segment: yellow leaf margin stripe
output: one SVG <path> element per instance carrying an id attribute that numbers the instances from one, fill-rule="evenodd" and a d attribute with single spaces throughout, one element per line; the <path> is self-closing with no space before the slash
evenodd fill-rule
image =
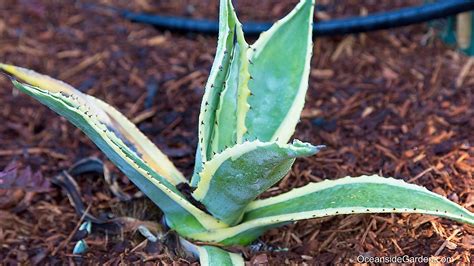
<path id="1" fill-rule="evenodd" d="M 219 30 L 218 43 L 214 60 L 206 85 L 200 109 L 198 131 L 199 137 L 199 145 L 201 156 L 201 160 L 204 162 L 209 160 L 208 155 L 209 149 L 211 148 L 209 144 L 212 139 L 213 130 L 215 119 L 215 112 L 218 107 L 218 97 L 216 97 L 216 90 L 222 89 L 220 84 L 216 84 L 216 79 L 218 79 L 224 66 L 227 56 L 227 40 L 229 37 L 230 30 L 229 25 L 229 12 L 231 12 L 228 0 L 220 0 L 219 9 Z M 226 77 L 221 77 L 224 82 Z"/>
<path id="2" fill-rule="evenodd" d="M 190 235 L 189 237 L 200 241 L 217 242 L 222 242 L 238 235 L 252 229 L 288 222 L 300 220 L 345 214 L 368 213 L 417 213 L 449 218 L 468 223 L 474 224 L 474 215 L 467 210 L 448 200 L 440 195 L 431 192 L 425 188 L 412 184 L 406 183 L 400 180 L 372 175 L 374 176 L 347 177 L 336 180 L 328 180 L 317 183 L 312 183 L 300 188 L 294 189 L 281 195 L 261 200 L 257 200 L 250 204 L 245 213 L 253 211 L 275 204 L 280 203 L 316 192 L 342 185 L 355 184 L 382 184 L 395 186 L 421 192 L 428 193 L 432 196 L 444 201 L 465 212 L 466 215 L 460 214 L 444 214 L 441 210 L 437 211 L 420 209 L 400 208 L 371 208 L 366 206 L 331 208 L 325 208 L 321 210 L 308 211 L 261 217 L 245 221 L 238 225 L 221 229 L 213 230 L 212 233 L 199 233 Z"/>
<path id="3" fill-rule="evenodd" d="M 243 143 L 243 135 L 247 132 L 247 128 L 245 124 L 245 119 L 250 107 L 248 103 L 248 97 L 250 96 L 251 92 L 248 85 L 250 78 L 249 68 L 248 51 L 251 50 L 247 42 L 246 42 L 243 30 L 243 26 L 237 17 L 234 9 L 232 13 L 237 26 L 236 27 L 238 38 L 239 45 L 241 46 L 242 51 L 240 60 L 241 62 L 238 85 L 237 104 L 237 120 L 236 127 L 237 125 L 236 136 L 237 144 Z M 229 1 L 229 5 L 233 8 L 232 4 L 232 0 L 227 0 Z"/>
<path id="4" fill-rule="evenodd" d="M 99 108 L 92 109 L 92 105 L 82 93 L 78 97 L 69 90 L 66 91 L 56 90 L 60 87 L 56 87 L 52 91 L 29 85 L 13 80 L 14 85 L 23 87 L 30 93 L 39 97 L 46 98 L 62 104 L 62 108 L 69 109 L 69 112 L 75 113 L 83 118 L 87 122 L 89 127 L 99 135 L 104 142 L 118 154 L 128 162 L 129 166 L 139 173 L 150 182 L 166 194 L 174 201 L 197 219 L 205 229 L 211 229 L 228 227 L 227 225 L 217 220 L 213 217 L 200 210 L 185 199 L 162 182 L 152 176 L 151 167 L 148 171 L 138 165 L 140 164 L 148 166 L 148 164 L 126 145 L 113 131 L 109 130 L 107 123 L 101 120 L 102 118 L 100 114 L 93 112 Z M 1 64 L 0 68 L 15 76 L 15 71 L 20 71 L 21 75 L 24 75 L 24 69 L 7 65 L 7 69 L 5 69 L 5 65 Z M 53 86 L 57 86 L 53 79 L 47 80 L 48 76 L 39 76 L 46 79 L 46 81 L 51 82 Z M 13 73 L 6 70 L 14 70 Z M 38 74 L 35 72 L 26 70 L 29 72 Z"/>
<path id="5" fill-rule="evenodd" d="M 201 266 L 241 266 L 246 265 L 241 255 L 225 251 L 213 246 L 207 246 L 203 247 L 197 246 L 196 247 L 199 253 L 200 261 Z M 227 258 L 224 257 L 227 256 Z"/>
<path id="6" fill-rule="evenodd" d="M 174 185 L 181 183 L 186 183 L 188 182 L 183 175 L 173 164 L 166 155 L 162 152 L 131 122 L 122 114 L 110 105 L 94 97 L 87 95 L 87 98 L 99 106 L 108 114 L 112 121 L 113 125 L 115 125 L 128 141 L 129 139 L 143 156 L 143 160 L 148 164 L 158 173 L 166 178 Z"/>
<path id="7" fill-rule="evenodd" d="M 63 82 L 27 69 L 10 65 L 0 64 L 0 69 L 31 85 L 50 92 L 63 93 L 76 96 L 91 108 L 100 118 L 103 122 L 108 124 L 113 128 L 117 130 L 129 141 L 134 145 L 137 150 L 143 157 L 142 159 L 150 165 L 152 169 L 167 179 L 171 183 L 175 185 L 182 183 L 188 183 L 182 174 L 172 163 L 143 133 L 138 130 L 134 124 L 127 119 L 124 115 L 108 104 L 94 97 L 82 93 L 71 86 Z"/>
<path id="8" fill-rule="evenodd" d="M 196 257 L 199 257 L 201 266 L 213 266 L 217 265 L 230 266 L 241 266 L 245 265 L 244 259 L 241 254 L 229 252 L 225 250 L 218 247 L 212 246 L 199 246 L 192 243 L 182 238 L 178 238 L 184 250 L 185 250 L 191 253 Z"/>
<path id="9" fill-rule="evenodd" d="M 303 196 L 316 192 L 331 188 L 336 186 L 343 185 L 366 183 L 390 185 L 418 191 L 433 193 L 425 188 L 417 185 L 407 183 L 401 180 L 390 178 L 381 177 L 377 175 L 372 175 L 370 176 L 348 177 L 332 180 L 325 180 L 321 182 L 311 183 L 302 187 L 293 189 L 289 192 L 265 199 L 260 200 L 256 200 L 248 205 L 246 212 L 294 199 Z M 442 196 L 432 193 L 440 198 L 445 199 Z"/>
<path id="10" fill-rule="evenodd" d="M 256 149 L 260 146 L 267 144 L 263 142 L 257 141 L 253 141 L 251 142 L 245 142 L 241 144 L 238 144 L 230 148 L 226 149 L 221 153 L 217 154 L 209 161 L 204 164 L 202 172 L 200 174 L 200 180 L 198 184 L 197 189 L 192 193 L 193 197 L 197 200 L 202 200 L 206 195 L 209 189 L 212 178 L 214 174 L 217 170 L 226 160 L 230 159 L 234 160 L 244 154 Z"/>
<path id="11" fill-rule="evenodd" d="M 296 95 L 294 101 L 280 125 L 273 135 L 270 141 L 276 141 L 280 143 L 287 143 L 293 134 L 296 126 L 299 121 L 301 112 L 304 106 L 306 92 L 308 87 L 308 83 L 310 71 L 310 64 L 311 60 L 313 43 L 312 42 L 312 27 L 315 0 L 301 0 L 293 10 L 286 16 L 282 19 L 278 21 L 267 31 L 262 33 L 260 38 L 254 43 L 255 52 L 252 50 L 249 51 L 249 58 L 253 57 L 261 52 L 274 34 L 284 25 L 301 11 L 306 4 L 311 4 L 310 13 L 308 16 L 310 25 L 308 28 L 308 45 L 307 47 L 308 51 L 303 72 L 297 94 Z"/>

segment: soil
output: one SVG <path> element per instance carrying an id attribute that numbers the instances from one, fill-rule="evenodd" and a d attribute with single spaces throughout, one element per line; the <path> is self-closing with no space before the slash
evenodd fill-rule
<path id="1" fill-rule="evenodd" d="M 474 211 L 474 72 L 473 59 L 458 53 L 435 38 L 425 24 L 359 35 L 316 39 L 310 82 L 305 109 L 295 137 L 316 144 L 324 144 L 328 147 L 316 156 L 298 160 L 290 174 L 263 196 L 274 195 L 314 181 L 366 174 L 391 176 L 424 186 Z M 62 80 L 117 107 L 137 124 L 176 164 L 187 176 L 191 175 L 197 139 L 197 121 L 200 102 L 215 50 L 217 37 L 192 33 L 175 33 L 128 22 L 107 11 L 94 9 L 84 5 L 95 1 L 2 0 L 0 4 L 0 61 L 30 68 Z M 269 231 L 250 247 L 240 249 L 251 264 L 352 263 L 359 255 L 449 257 L 459 265 L 473 264 L 474 227 L 425 215 L 369 215 L 347 215 L 304 221 Z M 7 264 L 25 263 L 36 264 L 144 262 L 171 264 L 197 263 L 195 259 L 182 255 L 171 232 L 162 245 L 152 246 L 133 230 L 125 228 L 118 234 L 94 232 L 86 238 L 90 250 L 84 255 L 72 255 L 76 228 L 82 220 L 59 187 L 51 185 L 48 192 L 20 189 L 0 190 L 0 260 Z M 14 160 L 25 169 L 29 167 L 49 180 L 81 158 L 96 156 L 101 158 L 118 178 L 121 188 L 129 194 L 137 190 L 78 129 L 30 98 L 14 90 L 6 78 L 0 78 L 0 170 Z M 144 198 L 124 203 L 115 198 L 100 174 L 77 178 L 82 198 L 92 215 L 99 216 L 105 213 L 159 223 L 160 212 Z M 147 1 L 103 0 L 102 4 L 140 11 L 205 18 L 217 18 L 217 0 L 197 1 Z M 339 17 L 415 4 L 419 1 L 366 1 L 320 1 L 326 6 L 315 16 L 319 19 Z M 243 19 L 262 20 L 279 18 L 297 1 L 262 1 L 238 0 L 238 10 Z"/>

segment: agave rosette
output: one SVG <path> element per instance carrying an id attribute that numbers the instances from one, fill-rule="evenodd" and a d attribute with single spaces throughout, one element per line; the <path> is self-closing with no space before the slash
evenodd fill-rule
<path id="1" fill-rule="evenodd" d="M 312 48 L 313 0 L 303 0 L 285 17 L 277 22 L 252 45 L 247 44 L 241 25 L 229 0 L 220 0 L 220 29 L 215 59 L 205 90 L 199 118 L 199 139 L 194 172 L 189 181 L 158 148 L 123 115 L 113 107 L 62 82 L 26 69 L 1 63 L 0 69 L 9 75 L 15 87 L 36 99 L 67 119 L 85 133 L 132 182 L 141 190 L 163 211 L 167 225 L 179 233 L 185 246 L 199 257 L 203 265 L 240 265 L 244 262 L 241 256 L 210 245 L 196 246 L 192 241 L 222 246 L 249 244 L 270 228 L 299 220 L 342 214 L 363 213 L 419 213 L 439 216 L 474 225 L 474 215 L 464 208 L 424 188 L 399 180 L 377 176 L 346 177 L 342 179 L 313 183 L 267 199 L 256 199 L 259 195 L 282 179 L 289 171 L 296 158 L 315 155 L 321 147 L 295 140 L 289 143 L 303 108 L 308 83 Z M 193 188 L 192 197 L 203 205 L 205 210 L 193 205 L 176 187 L 183 182 Z"/>

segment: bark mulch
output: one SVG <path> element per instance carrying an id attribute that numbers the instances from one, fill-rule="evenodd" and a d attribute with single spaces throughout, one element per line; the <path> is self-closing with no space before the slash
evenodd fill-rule
<path id="1" fill-rule="evenodd" d="M 435 39 L 425 24 L 373 33 L 316 39 L 307 102 L 295 137 L 316 144 L 324 144 L 329 147 L 314 157 L 297 160 L 291 173 L 264 196 L 270 196 L 310 182 L 339 178 L 347 175 L 376 174 L 391 176 L 424 186 L 470 209 L 474 209 L 473 177 L 474 169 L 474 60 L 460 54 Z M 212 62 L 216 44 L 215 36 L 169 32 L 127 22 L 106 11 L 93 10 L 83 4 L 97 1 L 74 1 L 0 0 L 0 61 L 27 67 L 66 81 L 80 90 L 105 100 L 126 114 L 189 176 L 197 141 L 197 118 L 204 85 Z M 40 104 L 13 89 L 3 77 L 0 81 L 0 170 L 14 161 L 21 170 L 18 174 L 43 188 L 38 190 L 25 187 L 0 191 L 0 260 L 5 263 L 52 264 L 91 262 L 127 263 L 145 261 L 156 263 L 196 263 L 195 259 L 183 256 L 171 232 L 163 244 L 151 248 L 133 228 L 123 227 L 122 232 L 106 234 L 97 231 L 86 239 L 90 250 L 83 256 L 72 255 L 75 230 L 81 219 L 60 189 L 48 183 L 54 176 L 80 159 L 91 156 L 106 159 L 81 132 Z M 450 257 L 458 264 L 467 265 L 474 260 L 474 228 L 443 219 L 419 215 L 347 215 L 304 221 L 270 231 L 251 247 L 241 249 L 250 263 L 278 265 L 286 263 L 351 263 L 360 255 Z M 123 204 L 112 194 L 100 175 L 77 178 L 82 197 L 92 215 L 111 213 L 117 217 L 128 216 L 144 221 L 159 222 L 160 212 L 144 198 Z M 161 1 L 104 1 L 99 3 L 141 11 L 206 18 L 217 17 L 217 0 Z M 415 4 L 420 1 L 367 1 L 320 1 L 326 7 L 316 15 L 319 20 Z M 263 20 L 279 18 L 297 1 L 262 1 L 238 0 L 238 7 L 243 19 Z M 125 193 L 134 193 L 136 188 L 107 161 Z"/>

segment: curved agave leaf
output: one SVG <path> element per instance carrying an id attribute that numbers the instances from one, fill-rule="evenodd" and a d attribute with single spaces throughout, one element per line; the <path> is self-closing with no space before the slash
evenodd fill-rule
<path id="1" fill-rule="evenodd" d="M 211 159 L 214 154 L 220 152 L 226 148 L 242 142 L 243 135 L 246 131 L 245 122 L 245 117 L 249 107 L 247 99 L 250 94 L 248 87 L 248 82 L 250 78 L 247 55 L 248 45 L 245 40 L 242 29 L 242 25 L 238 20 L 232 5 L 231 0 L 220 0 L 220 25 L 218 45 L 215 60 L 211 70 L 210 76 L 206 86 L 206 90 L 201 105 L 201 112 L 199 118 L 199 141 L 196 156 L 194 173 L 191 182 L 191 186 L 196 186 L 199 181 L 199 177 L 198 173 L 202 171 L 202 163 Z"/>
<path id="2" fill-rule="evenodd" d="M 189 237 L 202 241 L 217 242 L 227 245 L 245 245 L 256 239 L 259 235 L 270 228 L 278 226 L 288 222 L 299 220 L 343 214 L 366 213 L 418 213 L 443 217 L 470 224 L 474 224 L 474 214 L 466 209 L 437 194 L 417 185 L 409 184 L 401 180 L 376 176 L 362 176 L 356 178 L 348 177 L 337 180 L 328 180 L 318 183 L 313 183 L 280 195 L 262 200 L 257 200 L 251 203 L 246 210 L 241 224 L 236 226 L 223 229 L 218 229 L 210 233 L 198 233 Z"/>
<path id="3" fill-rule="evenodd" d="M 190 252 L 195 256 L 200 258 L 200 265 L 205 266 L 213 266 L 217 265 L 228 266 L 241 266 L 246 265 L 241 255 L 239 254 L 229 252 L 214 246 L 198 246 L 191 243 L 183 239 L 180 239 L 181 244 Z"/>
<path id="4" fill-rule="evenodd" d="M 140 157 L 150 165 L 156 172 L 164 177 L 171 183 L 175 185 L 181 183 L 188 183 L 183 175 L 163 153 L 131 122 L 122 114 L 114 108 L 106 103 L 94 97 L 84 94 L 65 83 L 37 73 L 33 71 L 22 68 L 9 65 L 0 64 L 0 68 L 12 75 L 26 82 L 31 85 L 42 88 L 47 88 L 49 92 L 64 93 L 78 98 L 84 102 L 89 103 L 90 108 L 99 116 L 102 122 L 106 124 L 109 129 L 115 131 L 129 147 L 135 150 Z"/>
<path id="5" fill-rule="evenodd" d="M 130 142 L 132 146 L 136 148 L 138 153 L 142 155 L 142 159 L 154 170 L 159 174 L 166 178 L 174 185 L 182 183 L 189 183 L 183 175 L 174 165 L 165 154 L 158 149 L 156 145 L 152 142 L 130 121 L 121 113 L 113 107 L 99 99 L 86 94 L 87 99 L 93 104 L 94 104 L 106 112 L 114 126 L 119 132 L 123 138 Z"/>
<path id="6" fill-rule="evenodd" d="M 231 59 L 231 51 L 233 51 L 234 41 L 234 33 L 236 25 L 236 18 L 233 14 L 233 8 L 229 0 L 220 0 L 219 30 L 218 43 L 215 59 L 206 85 L 201 107 L 199 118 L 199 136 L 200 160 L 195 162 L 199 171 L 200 165 L 212 157 L 212 151 L 211 142 L 216 120 L 216 111 L 218 107 L 220 95 L 224 88 L 224 85 Z M 197 180 L 192 180 L 191 185 L 197 184 Z"/>
<path id="7" fill-rule="evenodd" d="M 307 143 L 296 141 L 292 144 L 265 143 L 258 141 L 246 142 L 225 150 L 222 153 L 215 155 L 213 159 L 205 164 L 202 172 L 199 174 L 201 178 L 196 190 L 192 193 L 194 198 L 204 204 L 208 211 L 215 217 L 230 225 L 236 224 L 242 217 L 243 212 L 249 203 L 259 195 L 280 180 L 290 169 L 296 157 L 311 156 L 318 152 L 319 148 Z"/>
<path id="8" fill-rule="evenodd" d="M 219 106 L 216 112 L 216 125 L 214 129 L 212 144 L 212 153 L 219 153 L 228 147 L 231 147 L 238 143 L 242 143 L 243 136 L 246 131 L 245 122 L 245 117 L 249 107 L 247 99 L 250 94 L 248 87 L 248 83 L 250 76 L 248 69 L 249 63 L 247 57 L 248 44 L 245 42 L 241 25 L 236 18 L 237 25 L 234 34 L 234 43 L 231 60 L 226 79 L 224 84 L 224 88 L 220 95 Z"/>
<path id="9" fill-rule="evenodd" d="M 249 139 L 258 139 L 262 141 L 278 141 L 286 144 L 293 134 L 303 108 L 308 83 L 312 50 L 312 31 L 314 0 L 301 0 L 294 10 L 281 20 L 275 23 L 268 31 L 263 33 L 251 49 L 249 56 L 251 63 L 249 70 L 252 78 L 248 84 L 253 95 L 248 100 L 251 107 L 246 117 Z"/>
<path id="10" fill-rule="evenodd" d="M 119 128 L 114 127 L 113 121 L 117 118 L 116 113 L 108 117 L 109 110 L 105 111 L 94 104 L 97 100 L 91 101 L 91 97 L 83 94 L 64 83 L 28 70 L 8 65 L 0 65 L 0 69 L 39 87 L 31 86 L 12 79 L 13 84 L 21 91 L 33 97 L 54 111 L 63 116 L 85 133 L 109 158 L 123 172 L 152 200 L 163 210 L 169 225 L 183 235 L 204 231 L 213 228 L 221 228 L 227 226 L 216 219 L 200 210 L 186 200 L 171 182 L 163 177 L 153 169 L 141 156 L 122 134 Z"/>

